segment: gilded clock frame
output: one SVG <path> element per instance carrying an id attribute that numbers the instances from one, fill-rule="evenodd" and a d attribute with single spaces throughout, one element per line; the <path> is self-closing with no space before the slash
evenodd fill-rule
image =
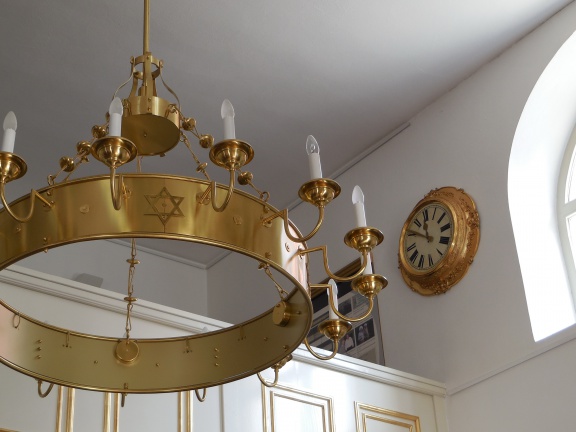
<path id="1" fill-rule="evenodd" d="M 400 271 L 405 282 L 413 291 L 425 296 L 444 294 L 464 277 L 473 261 L 479 245 L 480 237 L 480 227 L 479 216 L 474 200 L 462 189 L 451 187 L 443 187 L 438 189 L 431 190 L 423 199 L 418 202 L 406 220 L 400 234 L 398 259 Z M 443 206 L 451 212 L 454 226 L 452 240 L 444 258 L 433 268 L 425 272 L 417 272 L 409 265 L 405 250 L 405 244 L 406 232 L 415 215 L 426 206 L 436 203 Z"/>

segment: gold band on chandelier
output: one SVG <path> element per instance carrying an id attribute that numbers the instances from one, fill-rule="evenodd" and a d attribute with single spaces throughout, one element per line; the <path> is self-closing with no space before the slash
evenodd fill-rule
<path id="1" fill-rule="evenodd" d="M 209 181 L 174 176 L 139 174 L 125 174 L 123 179 L 126 192 L 121 210 L 115 210 L 110 199 L 110 180 L 108 176 L 93 177 L 57 184 L 37 192 L 54 203 L 53 207 L 35 211 L 29 223 L 23 224 L 15 220 L 5 211 L 0 211 L 0 224 L 7 236 L 0 238 L 0 270 L 34 253 L 66 244 L 97 239 L 140 237 L 185 240 L 224 248 L 247 255 L 283 274 L 296 288 L 284 298 L 287 316 L 280 325 L 274 315 L 274 308 L 246 322 L 218 331 L 194 336 L 159 339 L 129 339 L 137 346 L 118 349 L 125 339 L 88 335 L 51 326 L 30 318 L 0 301 L 0 333 L 4 336 L 0 348 L 0 362 L 37 379 L 70 387 L 125 393 L 154 393 L 198 389 L 226 383 L 255 373 L 279 363 L 303 341 L 311 325 L 312 307 L 307 289 L 306 257 L 298 253 L 299 244 L 289 239 L 280 218 L 265 226 L 261 222 L 264 213 L 278 211 L 256 197 L 236 190 L 228 207 L 223 212 L 213 212 L 211 206 L 198 204 L 197 199 L 210 185 Z M 27 196 L 12 203 L 11 207 L 17 212 L 28 208 L 31 197 Z M 292 235 L 298 237 L 298 230 L 292 226 Z"/>

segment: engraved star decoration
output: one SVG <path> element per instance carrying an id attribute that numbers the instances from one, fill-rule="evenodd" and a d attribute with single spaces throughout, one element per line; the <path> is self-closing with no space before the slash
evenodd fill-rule
<path id="1" fill-rule="evenodd" d="M 146 213 L 145 215 L 157 216 L 164 225 L 169 221 L 171 217 L 183 217 L 184 215 L 179 206 L 185 197 L 173 196 L 164 186 L 158 195 L 145 195 L 146 200 L 147 200 L 154 212 L 155 213 Z"/>

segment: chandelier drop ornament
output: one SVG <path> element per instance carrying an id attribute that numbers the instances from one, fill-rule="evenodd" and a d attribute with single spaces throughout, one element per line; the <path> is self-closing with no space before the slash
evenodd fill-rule
<path id="1" fill-rule="evenodd" d="M 92 127 L 93 140 L 78 142 L 75 157 L 61 157 L 59 172 L 48 176 L 48 185 L 8 204 L 5 197 L 6 184 L 23 176 L 27 171 L 26 163 L 13 152 L 17 125 L 16 116 L 10 111 L 4 122 L 4 136 L 0 153 L 0 196 L 4 207 L 0 212 L 0 270 L 32 254 L 70 243 L 99 239 L 126 238 L 132 241 L 129 273 L 125 335 L 121 338 L 94 336 L 52 326 L 27 316 L 0 300 L 0 362 L 39 381 L 38 392 L 45 396 L 50 390 L 41 391 L 42 382 L 84 389 L 120 393 L 154 393 L 194 390 L 200 400 L 199 390 L 257 374 L 265 386 L 277 384 L 279 370 L 292 358 L 291 353 L 303 342 L 315 357 L 328 360 L 336 355 L 339 342 L 351 328 L 351 322 L 364 320 L 371 313 L 374 298 L 387 284 L 386 278 L 371 272 L 370 252 L 383 241 L 382 232 L 366 224 L 363 193 L 356 187 L 352 196 L 357 216 L 357 227 L 345 234 L 344 243 L 362 255 L 361 267 L 356 274 L 343 279 L 329 270 L 327 246 L 309 247 L 307 243 L 322 226 L 326 206 L 341 193 L 339 184 L 322 176 L 318 142 L 310 135 L 306 142 L 311 178 L 298 191 L 300 198 L 318 209 L 318 222 L 309 234 L 303 235 L 289 219 L 287 209 L 279 210 L 268 203 L 269 194 L 253 184 L 253 173 L 243 170 L 255 156 L 250 144 L 236 138 L 233 105 L 225 99 L 221 112 L 224 125 L 224 140 L 215 144 L 212 136 L 198 132 L 195 119 L 183 115 L 178 97 L 162 78 L 163 62 L 152 55 L 149 48 L 149 0 L 144 0 L 144 53 L 131 59 L 130 78 L 115 91 L 105 124 Z M 155 238 L 187 241 L 226 249 L 252 257 L 278 290 L 279 301 L 273 308 L 237 325 L 209 333 L 161 339 L 132 339 L 131 312 L 135 302 L 133 278 L 137 261 L 135 238 Z M 140 158 L 164 155 L 180 143 L 188 147 L 200 178 L 141 173 Z M 306 338 L 312 323 L 311 291 L 315 289 L 327 289 L 331 316 L 318 328 L 333 344 L 333 352 L 327 356 L 314 353 Z M 370 309 L 364 316 L 352 319 L 339 312 L 336 281 L 350 281 L 353 289 L 368 298 Z M 213 164 L 230 172 L 228 185 L 215 183 L 193 148 L 188 135 L 194 136 Z M 325 272 L 333 280 L 328 284 L 312 284 L 308 279 L 308 262 L 314 252 L 320 252 Z M 109 174 L 72 180 L 71 175 L 92 157 L 109 167 Z M 156 86 L 159 79 L 174 98 L 172 102 L 157 96 Z M 136 159 L 136 173 L 117 173 L 118 168 Z M 270 384 L 259 373 L 270 366 L 276 377 Z M 289 292 L 276 281 L 274 273 L 282 274 L 289 282 Z M 132 85 L 129 95 L 123 99 L 117 94 L 128 82 Z M 238 185 L 251 188 L 255 195 L 239 190 Z"/>

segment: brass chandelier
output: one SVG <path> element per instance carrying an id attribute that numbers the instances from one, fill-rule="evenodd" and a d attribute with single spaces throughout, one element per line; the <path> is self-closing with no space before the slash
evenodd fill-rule
<path id="1" fill-rule="evenodd" d="M 340 194 L 340 187 L 335 181 L 322 177 L 317 142 L 310 136 L 307 143 L 312 179 L 300 186 L 299 197 L 318 209 L 318 220 L 314 229 L 304 236 L 289 219 L 287 209 L 278 210 L 268 203 L 269 194 L 255 187 L 252 173 L 243 169 L 254 157 L 252 146 L 235 137 L 233 107 L 227 100 L 221 107 L 226 139 L 215 144 L 213 136 L 199 133 L 194 119 L 183 115 L 177 95 L 166 85 L 162 76 L 163 62 L 151 54 L 149 47 L 149 0 L 144 0 L 144 53 L 131 59 L 130 78 L 115 91 L 105 124 L 92 127 L 93 140 L 78 142 L 76 156 L 60 158 L 60 171 L 48 177 L 48 185 L 10 203 L 5 198 L 6 184 L 23 176 L 27 169 L 25 161 L 13 152 L 17 118 L 10 112 L 4 122 L 4 139 L 0 154 L 0 197 L 4 207 L 0 212 L 0 270 L 32 254 L 63 245 L 88 240 L 120 238 L 132 239 L 126 307 L 126 335 L 122 338 L 101 337 L 52 326 L 27 316 L 0 300 L 0 361 L 11 368 L 44 382 L 76 388 L 119 393 L 155 393 L 205 389 L 256 374 L 265 385 L 274 385 L 278 379 L 278 371 L 291 358 L 291 354 L 303 341 L 314 357 L 328 361 L 336 355 L 339 341 L 351 328 L 351 322 L 365 320 L 371 312 L 374 297 L 388 284 L 385 277 L 371 273 L 370 253 L 384 238 L 378 229 L 366 226 L 362 192 L 356 188 L 353 195 L 358 227 L 345 234 L 344 243 L 361 254 L 361 266 L 357 273 L 347 278 L 338 277 L 329 269 L 326 246 L 308 247 L 307 242 L 313 238 L 323 224 L 325 207 Z M 133 275 L 137 264 L 135 238 L 152 238 L 181 240 L 223 248 L 252 257 L 272 280 L 280 298 L 274 308 L 237 325 L 209 333 L 161 339 L 131 339 L 131 312 L 134 305 Z M 351 281 L 352 289 L 369 299 L 369 310 L 363 317 L 351 318 L 339 313 L 333 284 L 312 284 L 308 279 L 308 260 L 318 251 L 328 277 L 336 281 Z M 162 156 L 181 142 L 188 147 L 200 178 L 142 173 L 139 162 L 142 157 Z M 315 353 L 306 338 L 312 323 L 311 293 L 313 289 L 328 289 L 330 318 L 319 326 L 319 331 L 333 342 L 333 352 L 326 356 Z M 196 155 L 188 136 L 194 136 L 213 164 L 229 172 L 229 185 L 217 184 L 208 173 L 208 165 Z M 107 166 L 110 174 L 71 180 L 71 175 L 91 157 Z M 286 291 L 273 277 L 272 269 L 290 280 L 290 291 Z M 116 169 L 136 159 L 136 173 L 120 174 Z M 157 96 L 158 79 L 175 99 L 170 101 Z M 274 383 L 266 382 L 258 373 L 271 366 L 275 373 Z M 130 94 L 122 100 L 116 94 L 130 82 Z M 239 190 L 236 184 L 252 189 L 255 195 Z"/>

